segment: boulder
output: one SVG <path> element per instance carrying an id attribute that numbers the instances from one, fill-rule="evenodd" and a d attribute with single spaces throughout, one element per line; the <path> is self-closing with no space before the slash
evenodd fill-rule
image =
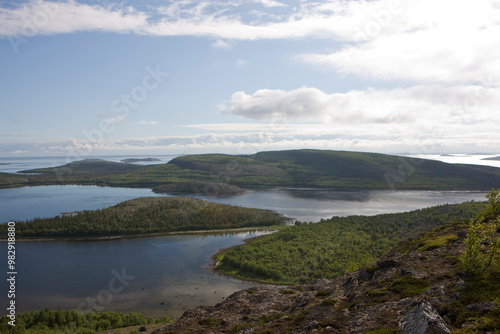
<path id="1" fill-rule="evenodd" d="M 434 308 L 426 301 L 421 301 L 403 316 L 399 323 L 399 333 L 404 334 L 447 334 L 451 333 L 444 321 Z"/>
<path id="2" fill-rule="evenodd" d="M 427 277 L 428 276 L 427 273 L 421 270 L 411 269 L 401 269 L 401 275 L 406 276 L 404 275 L 409 275 L 417 279 L 423 279 Z"/>

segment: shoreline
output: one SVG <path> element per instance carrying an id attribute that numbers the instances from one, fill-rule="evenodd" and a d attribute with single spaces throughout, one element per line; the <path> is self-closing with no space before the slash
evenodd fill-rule
<path id="1" fill-rule="evenodd" d="M 16 241 L 25 242 L 56 242 L 60 241 L 67 242 L 75 241 L 73 242 L 100 241 L 106 241 L 126 239 L 145 238 L 162 236 L 191 234 L 195 235 L 198 234 L 229 233 L 255 232 L 256 231 L 273 231 L 273 233 L 279 230 L 278 228 L 270 226 L 271 227 L 253 227 L 229 229 L 204 230 L 188 231 L 179 231 L 159 233 L 154 233 L 135 235 L 121 235 L 115 236 L 93 237 L 66 238 L 68 237 L 58 238 L 51 237 L 49 238 L 22 238 L 16 239 Z M 1 238 L 0 242 L 6 242 L 7 238 Z M 249 240 L 254 238 L 244 240 Z"/>

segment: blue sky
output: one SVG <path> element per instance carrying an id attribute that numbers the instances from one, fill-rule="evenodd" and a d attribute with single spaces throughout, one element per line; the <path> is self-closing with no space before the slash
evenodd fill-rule
<path id="1" fill-rule="evenodd" d="M 499 117 L 500 95 L 500 0 L 453 1 L 449 0 L 300 1 L 257 0 L 103 1 L 20 1 L 0 0 L 0 156 L 66 155 L 76 157 L 105 154 L 166 154 L 222 152 L 248 154 L 271 149 L 314 148 L 416 154 L 465 153 L 500 153 Z"/>

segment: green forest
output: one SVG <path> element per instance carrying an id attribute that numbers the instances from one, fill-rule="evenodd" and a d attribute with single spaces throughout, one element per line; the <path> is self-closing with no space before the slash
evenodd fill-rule
<path id="1" fill-rule="evenodd" d="M 156 319 L 144 316 L 140 313 L 102 312 L 81 313 L 76 311 L 61 310 L 60 308 L 56 310 L 49 310 L 47 309 L 17 314 L 14 328 L 7 323 L 11 320 L 6 316 L 0 317 L 0 333 L 39 334 L 92 334 L 101 331 L 125 327 L 157 323 L 167 323 L 172 321 L 167 317 Z"/>
<path id="2" fill-rule="evenodd" d="M 273 211 L 240 207 L 221 204 L 184 197 L 150 197 L 130 200 L 105 209 L 90 211 L 85 211 L 77 214 L 58 216 L 50 218 L 38 218 L 23 222 L 16 222 L 16 238 L 65 238 L 98 237 L 153 234 L 173 232 L 224 229 L 248 227 L 262 227 L 282 224 L 288 219 Z M 7 224 L 0 224 L 0 235 L 7 235 Z"/>
<path id="3" fill-rule="evenodd" d="M 233 187 L 270 186 L 319 187 L 331 189 L 408 189 L 431 190 L 488 190 L 500 187 L 500 169 L 486 166 L 451 164 L 430 160 L 372 153 L 320 150 L 291 150 L 287 151 L 261 152 L 251 155 L 208 154 L 179 156 L 165 164 L 149 165 L 145 166 L 92 159 L 73 162 L 59 167 L 28 170 L 17 174 L 0 173 L 0 188 L 40 185 L 57 185 L 68 184 L 159 188 L 159 191 L 169 190 L 188 193 L 204 191 L 211 195 L 223 194 L 228 190 L 238 193 L 238 188 L 230 189 L 228 185 Z M 204 183 L 210 183 L 215 186 L 197 186 Z"/>
<path id="4" fill-rule="evenodd" d="M 217 262 L 216 270 L 236 277 L 270 283 L 287 284 L 301 283 L 321 278 L 332 278 L 355 270 L 373 261 L 405 239 L 442 225 L 450 221 L 463 221 L 471 219 L 487 205 L 483 202 L 468 202 L 455 205 L 443 205 L 409 212 L 368 216 L 335 217 L 315 223 L 297 223 L 296 226 L 287 227 L 273 234 L 254 239 L 245 244 L 231 248 L 220 253 L 216 257 Z"/>

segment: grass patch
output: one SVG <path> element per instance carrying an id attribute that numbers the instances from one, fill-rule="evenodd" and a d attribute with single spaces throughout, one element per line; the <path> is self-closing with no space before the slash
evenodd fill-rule
<path id="1" fill-rule="evenodd" d="M 336 305 L 337 301 L 334 299 L 326 299 L 320 304 L 323 306 L 332 306 Z"/>
<path id="2" fill-rule="evenodd" d="M 378 329 L 374 330 L 371 330 L 364 333 L 365 334 L 396 334 L 397 332 L 397 330 L 395 329 Z"/>
<path id="3" fill-rule="evenodd" d="M 317 298 L 318 297 L 322 297 L 327 296 L 332 293 L 332 290 L 328 289 L 326 290 L 321 290 L 316 293 Z"/>
<path id="4" fill-rule="evenodd" d="M 381 268 L 377 266 L 366 266 L 365 269 L 368 273 L 372 274 L 379 270 Z"/>
<path id="5" fill-rule="evenodd" d="M 390 290 L 394 292 L 399 294 L 401 298 L 411 297 L 419 294 L 424 291 L 430 287 L 429 283 L 425 280 L 415 278 L 410 275 L 405 275 L 393 281 L 391 285 Z"/>
<path id="6" fill-rule="evenodd" d="M 376 298 L 387 294 L 388 290 L 387 288 L 381 288 L 383 289 L 373 290 L 367 290 L 366 292 L 366 296 L 369 298 Z"/>
<path id="7" fill-rule="evenodd" d="M 304 322 L 304 321 L 309 314 L 310 312 L 307 310 L 302 310 L 293 314 L 293 315 L 291 318 L 294 325 L 299 325 Z"/>
<path id="8" fill-rule="evenodd" d="M 442 247 L 448 245 L 452 243 L 456 240 L 458 239 L 458 235 L 452 234 L 450 235 L 439 236 L 426 240 L 417 250 L 417 252 L 423 252 L 428 251 Z"/>

